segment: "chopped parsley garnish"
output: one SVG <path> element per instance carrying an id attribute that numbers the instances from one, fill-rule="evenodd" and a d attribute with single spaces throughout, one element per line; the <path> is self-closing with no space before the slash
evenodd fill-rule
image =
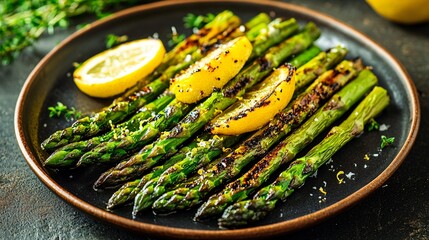
<path id="1" fill-rule="evenodd" d="M 55 117 L 59 117 L 64 113 L 67 111 L 67 106 L 63 105 L 61 102 L 57 102 L 57 105 L 53 107 L 48 107 L 49 112 L 49 116 L 50 118 Z"/>
<path id="2" fill-rule="evenodd" d="M 183 41 L 185 38 L 185 34 L 178 34 L 178 33 L 175 27 L 171 27 L 172 32 L 170 38 L 170 40 L 168 42 L 168 46 L 172 47 Z"/>
<path id="3" fill-rule="evenodd" d="M 64 115 L 67 120 L 80 118 L 81 116 L 81 112 L 76 110 L 74 107 L 71 107 L 70 109 L 66 111 Z"/>
<path id="4" fill-rule="evenodd" d="M 380 144 L 381 149 L 383 149 L 388 146 L 392 145 L 394 143 L 395 137 L 387 137 L 383 135 L 381 137 L 381 146 Z"/>
<path id="5" fill-rule="evenodd" d="M 49 117 L 51 118 L 56 117 L 58 118 L 62 116 L 63 115 L 66 119 L 67 120 L 73 119 L 80 118 L 81 114 L 81 112 L 76 110 L 74 107 L 71 107 L 70 110 L 67 106 L 60 102 L 57 102 L 57 105 L 55 106 L 48 107 L 49 113 Z"/>
<path id="6" fill-rule="evenodd" d="M 191 29 L 199 29 L 209 22 L 213 20 L 215 16 L 214 14 L 210 13 L 206 15 L 198 15 L 190 13 L 183 18 L 184 24 L 185 27 Z M 179 34 L 174 26 L 173 28 L 172 26 L 172 33 L 168 42 L 168 46 L 170 47 L 174 47 L 175 46 L 186 38 L 185 34 Z"/>
<path id="7" fill-rule="evenodd" d="M 106 48 L 112 48 L 112 47 L 124 42 L 128 40 L 128 36 L 126 35 L 119 36 L 112 34 L 108 34 L 106 38 Z"/>
<path id="8" fill-rule="evenodd" d="M 370 131 L 378 131 L 380 127 L 379 123 L 377 122 L 373 119 L 371 119 L 367 125 L 367 130 Z"/>
<path id="9" fill-rule="evenodd" d="M 198 29 L 202 27 L 206 24 L 211 21 L 215 18 L 215 15 L 211 13 L 209 13 L 206 15 L 197 15 L 190 13 L 188 13 L 183 19 L 184 23 L 184 27 L 192 29 L 193 28 L 198 28 Z"/>

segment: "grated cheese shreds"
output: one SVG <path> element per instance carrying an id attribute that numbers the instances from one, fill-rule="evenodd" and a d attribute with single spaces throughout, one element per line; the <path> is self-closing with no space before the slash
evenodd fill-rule
<path id="1" fill-rule="evenodd" d="M 351 172 L 348 173 L 344 175 L 349 179 L 352 179 L 353 176 L 356 175 L 355 173 Z"/>

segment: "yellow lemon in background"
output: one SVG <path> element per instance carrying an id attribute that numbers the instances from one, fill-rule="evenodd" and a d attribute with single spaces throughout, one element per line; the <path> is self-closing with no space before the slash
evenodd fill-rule
<path id="1" fill-rule="evenodd" d="M 86 60 L 80 67 L 76 69 L 73 75 L 75 83 L 80 90 L 90 96 L 103 98 L 117 95 L 136 84 L 139 80 L 148 75 L 160 64 L 165 53 L 165 49 L 161 41 L 156 39 L 141 39 L 119 45 L 118 47 L 104 51 Z"/>
<path id="2" fill-rule="evenodd" d="M 429 21 L 429 0 L 393 0 L 367 0 L 368 4 L 380 15 L 385 18 L 391 21 L 404 24 L 411 24 L 424 22 Z"/>

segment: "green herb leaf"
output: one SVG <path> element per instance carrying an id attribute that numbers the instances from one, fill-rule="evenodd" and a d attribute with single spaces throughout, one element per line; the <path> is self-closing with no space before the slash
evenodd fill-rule
<path id="1" fill-rule="evenodd" d="M 64 115 L 66 119 L 67 120 L 80 118 L 81 116 L 81 112 L 76 110 L 73 106 L 71 109 L 66 111 Z"/>
<path id="2" fill-rule="evenodd" d="M 179 34 L 175 34 L 174 36 L 173 34 L 168 42 L 168 44 L 171 48 L 172 47 L 176 45 L 185 39 L 185 35 L 183 34 L 177 35 Z"/>
<path id="3" fill-rule="evenodd" d="M 108 48 L 108 49 L 119 44 L 124 42 L 128 40 L 128 36 L 126 35 L 119 36 L 112 34 L 108 34 L 106 38 L 106 48 Z"/>
<path id="4" fill-rule="evenodd" d="M 198 28 L 198 29 L 202 27 L 206 24 L 214 19 L 215 15 L 211 13 L 209 13 L 206 15 L 197 15 L 190 13 L 183 18 L 184 24 L 185 27 L 188 28 L 192 29 L 193 28 Z"/>
<path id="5" fill-rule="evenodd" d="M 62 116 L 63 114 L 66 119 L 67 120 L 80 118 L 81 114 L 81 112 L 76 110 L 74 107 L 73 107 L 69 109 L 68 108 L 67 106 L 60 102 L 57 102 L 57 105 L 55 106 L 48 107 L 49 113 L 49 117 L 51 118 L 55 117 L 58 118 Z"/>
<path id="6" fill-rule="evenodd" d="M 187 37 L 183 34 L 178 34 L 178 33 L 175 27 L 171 27 L 172 34 L 171 32 L 170 40 L 168 42 L 168 46 L 172 47 L 176 45 L 185 39 Z"/>
<path id="7" fill-rule="evenodd" d="M 72 64 L 75 69 L 79 68 L 82 64 L 83 63 L 73 62 Z"/>
<path id="8" fill-rule="evenodd" d="M 367 125 L 367 130 L 370 131 L 378 131 L 380 126 L 378 125 L 380 124 L 373 119 L 371 119 Z"/>
<path id="9" fill-rule="evenodd" d="M 48 107 L 49 113 L 49 117 L 59 117 L 64 113 L 67 111 L 67 107 L 62 103 L 61 102 L 57 102 L 57 105 L 53 107 Z"/>
<path id="10" fill-rule="evenodd" d="M 381 146 L 380 144 L 381 149 L 383 149 L 388 146 L 392 145 L 394 143 L 395 137 L 387 137 L 383 135 L 381 137 Z"/>

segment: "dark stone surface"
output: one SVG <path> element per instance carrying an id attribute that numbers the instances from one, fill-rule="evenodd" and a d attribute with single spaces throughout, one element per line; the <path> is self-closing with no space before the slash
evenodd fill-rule
<path id="1" fill-rule="evenodd" d="M 379 189 L 370 196 L 345 212 L 313 227 L 284 237 L 292 239 L 429 239 L 429 169 L 426 157 L 429 139 L 428 135 L 429 129 L 429 23 L 412 26 L 401 26 L 386 21 L 377 15 L 362 1 L 329 0 L 331 1 L 294 0 L 287 1 L 326 13 L 345 22 L 364 33 L 382 45 L 402 62 L 414 81 L 419 92 L 422 114 L 420 129 L 416 143 L 405 161 L 394 175 Z M 27 50 L 10 66 L 0 66 L 0 235 L 0 239 L 137 239 L 141 236 L 113 227 L 92 219 L 61 200 L 39 181 L 27 165 L 15 140 L 13 125 L 14 108 L 20 90 L 26 78 L 38 61 L 57 43 L 74 30 L 70 29 L 66 31 L 59 31 L 51 36 L 46 36 L 33 47 Z"/>

